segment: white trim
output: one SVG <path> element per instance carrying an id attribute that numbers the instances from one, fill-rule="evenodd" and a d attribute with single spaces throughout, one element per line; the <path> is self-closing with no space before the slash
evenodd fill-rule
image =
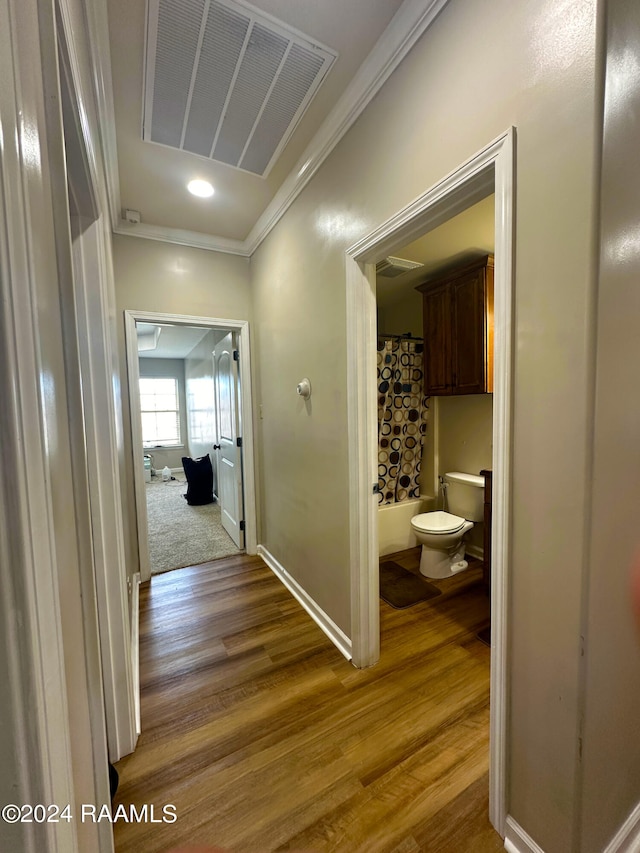
<path id="1" fill-rule="evenodd" d="M 125 311 L 125 345 L 128 381 L 129 413 L 132 441 L 132 457 L 131 461 L 134 477 L 134 489 L 137 526 L 137 535 L 140 577 L 142 581 L 150 580 L 151 574 L 148 535 L 148 522 L 143 458 L 138 458 L 140 449 L 144 450 L 139 399 L 139 369 L 136 326 L 136 317 L 130 312 Z"/>
<path id="2" fill-rule="evenodd" d="M 377 449 L 375 397 L 375 262 L 394 250 L 444 222 L 495 189 L 496 231 L 494 316 L 495 320 L 494 363 L 493 471 L 492 628 L 491 671 L 490 819 L 497 831 L 504 835 L 507 788 L 507 634 L 510 537 L 511 431 L 512 413 L 511 390 L 513 370 L 513 217 L 515 132 L 512 128 L 387 221 L 347 250 L 347 362 L 350 476 L 353 658 L 356 666 L 374 663 L 379 639 L 378 614 L 378 557 L 377 514 L 373 512 L 372 484 L 377 481 Z"/>
<path id="3" fill-rule="evenodd" d="M 640 804 L 639 802 L 629 815 L 605 849 L 603 853 L 640 853 Z"/>
<path id="4" fill-rule="evenodd" d="M 89 224 L 74 217 L 72 223 L 76 316 L 78 332 L 78 347 L 83 383 L 83 405 L 85 418 L 86 446 L 89 459 L 88 472 L 96 597 L 99 619 L 100 651 L 109 754 L 113 762 L 134 751 L 137 739 L 135 724 L 135 702 L 129 652 L 130 640 L 127 613 L 126 565 L 116 428 L 117 420 L 112 377 L 114 361 L 109 319 L 106 273 L 106 260 L 101 220 Z"/>
<path id="5" fill-rule="evenodd" d="M 513 137 L 513 130 L 503 134 L 381 225 L 347 249 L 347 255 L 360 262 L 366 261 L 374 264 L 387 255 L 400 238 L 412 240 L 443 223 L 493 192 L 494 182 L 494 168 L 496 160 Z"/>
<path id="6" fill-rule="evenodd" d="M 433 22 L 449 0 L 432 0 L 425 5 L 425 0 L 405 0 L 356 74 L 266 209 L 256 222 L 245 242 L 250 254 L 254 252 L 297 197 L 417 41 Z"/>
<path id="7" fill-rule="evenodd" d="M 506 836 L 504 842 L 505 849 L 511 853 L 544 853 L 543 849 L 529 836 L 511 816 L 507 816 L 506 821 Z"/>
<path id="8" fill-rule="evenodd" d="M 4 470 L 0 493 L 0 549 L 0 629 L 8 651 L 5 666 L 13 676 L 3 708 L 3 778 L 11 784 L 16 802 L 73 803 L 82 796 L 102 803 L 108 790 L 97 622 L 93 584 L 90 528 L 88 524 L 83 414 L 80 402 L 70 270 L 69 223 L 62 134 L 55 7 L 64 17 L 65 3 L 44 4 L 35 0 L 0 0 L 0 140 L 0 288 L 2 297 L 0 378 L 6 391 L 0 415 Z M 51 825 L 29 825 L 2 829 L 13 850 L 78 851 L 80 827 L 74 822 Z M 52 505 L 51 477 L 58 465 L 71 463 L 71 485 L 66 506 L 59 519 Z M 112 829 L 108 826 L 84 830 L 84 842 L 97 851 L 113 851 Z M 60 590 L 63 584 L 68 600 L 81 601 L 81 625 L 61 607 Z M 70 732 L 69 689 L 83 725 L 81 732 Z M 81 738 L 77 745 L 91 753 L 74 767 L 72 736 Z M 63 631 L 71 626 L 80 641 L 74 650 L 63 644 Z M 65 565 L 60 571 L 56 561 L 64 552 Z"/>
<path id="9" fill-rule="evenodd" d="M 257 553 L 280 581 L 296 599 L 346 659 L 350 661 L 352 657 L 351 642 L 344 632 L 339 628 L 314 600 L 297 582 L 293 577 L 263 545 L 258 545 Z"/>
<path id="10" fill-rule="evenodd" d="M 98 118 L 96 126 L 101 145 L 102 154 L 101 158 L 106 184 L 107 202 L 111 228 L 117 226 L 121 213 L 121 209 L 115 114 L 113 98 L 108 18 L 106 4 L 102 3 L 85 3 L 84 7 L 87 23 L 88 50 L 91 60 L 90 65 L 93 73 L 94 93 Z"/>
<path id="11" fill-rule="evenodd" d="M 492 635 L 490 689 L 491 701 L 490 724 L 490 818 L 495 828 L 503 835 L 507 814 L 507 740 L 508 718 L 508 625 L 510 588 L 512 451 L 514 356 L 514 334 L 515 246 L 514 235 L 516 182 L 515 171 L 515 129 L 511 129 L 495 155 L 495 217 L 494 314 L 493 464 L 492 489 L 492 522 L 491 593 Z"/>
<path id="12" fill-rule="evenodd" d="M 0 164 L 0 380 L 4 389 L 0 417 L 3 467 L 0 497 L 0 627 L 6 646 L 7 665 L 13 681 L 4 688 L 4 736 L 14 739 L 14 761 L 2 770 L 5 779 L 11 779 L 21 802 L 35 794 L 51 804 L 73 802 L 73 779 L 53 513 L 48 482 L 48 450 L 44 422 L 46 400 L 36 377 L 46 377 L 39 343 L 38 284 L 56 286 L 56 257 L 46 178 L 37 162 L 41 154 L 37 120 L 43 126 L 43 95 L 38 82 L 43 71 L 38 33 L 38 4 L 32 0 L 0 0 L 0 137 L 3 141 Z M 15 839 L 27 849 L 51 853 L 78 850 L 76 829 L 68 823 L 39 827 L 26 824 L 16 828 Z M 31 151 L 22 138 L 25 116 L 31 119 Z M 39 231 L 34 232 L 34 215 L 38 217 Z"/>
<path id="13" fill-rule="evenodd" d="M 125 310 L 125 339 L 127 358 L 128 391 L 132 440 L 132 463 L 134 475 L 141 581 L 145 582 L 151 578 L 147 526 L 146 496 L 142 455 L 138 453 L 142 446 L 142 433 L 138 395 L 139 368 L 135 321 L 154 323 L 169 323 L 213 329 L 235 331 L 238 336 L 238 346 L 240 354 L 242 447 L 243 459 L 243 490 L 245 529 L 245 551 L 252 556 L 257 553 L 257 521 L 255 471 L 254 422 L 252 392 L 252 377 L 249 321 L 196 316 Z"/>
<path id="14" fill-rule="evenodd" d="M 130 639 L 127 611 L 126 565 L 116 429 L 118 421 L 113 379 L 116 362 L 114 355 L 115 328 L 110 322 L 110 271 L 106 241 L 110 238 L 104 222 L 98 214 L 96 156 L 86 121 L 78 59 L 75 49 L 72 19 L 66 2 L 61 2 L 62 27 L 59 32 L 60 48 L 60 82 L 67 165 L 67 181 L 76 210 L 71 219 L 72 251 L 68 261 L 74 282 L 68 302 L 74 306 L 73 321 L 77 335 L 74 353 L 79 359 L 78 385 L 82 384 L 81 406 L 84 416 L 83 442 L 74 441 L 74 446 L 86 443 L 86 455 L 94 464 L 82 463 L 88 500 L 84 500 L 91 558 L 83 562 L 85 602 L 96 600 L 98 620 L 99 659 L 90 668 L 101 679 L 100 704 L 94 711 L 93 729 L 101 735 L 106 723 L 109 758 L 114 762 L 134 751 L 137 738 L 135 727 L 135 703 L 129 652 Z M 59 219 L 65 221 L 59 254 L 66 255 L 69 215 L 63 193 L 58 193 Z"/>
<path id="15" fill-rule="evenodd" d="M 249 257 L 250 253 L 245 242 L 222 237 L 217 237 L 197 232 L 152 225 L 144 223 L 132 224 L 120 218 L 113 228 L 114 233 L 120 235 L 164 242 L 212 251 Z"/>
<path id="16" fill-rule="evenodd" d="M 133 686 L 129 652 L 130 645 L 126 579 L 126 567 L 117 446 L 118 412 L 112 377 L 118 366 L 114 353 L 115 329 L 110 320 L 112 288 L 108 250 L 109 230 L 99 213 L 99 150 L 88 125 L 88 108 L 93 92 L 83 93 L 81 63 L 77 53 L 73 12 L 69 0 L 57 0 L 62 24 L 58 31 L 60 66 L 60 86 L 67 166 L 66 180 L 77 211 L 72 218 L 61 193 L 56 193 L 57 216 L 60 221 L 59 257 L 64 258 L 68 251 L 69 222 L 71 226 L 72 247 L 63 281 L 72 276 L 73 282 L 61 299 L 75 336 L 68 336 L 70 388 L 77 386 L 77 408 L 83 412 L 84 425 L 75 427 L 72 439 L 74 453 L 80 457 L 72 466 L 81 476 L 83 494 L 79 492 L 84 516 L 79 520 L 87 543 L 81 564 L 88 678 L 93 679 L 91 717 L 97 790 L 107 782 L 103 769 L 107 757 L 100 752 L 106 728 L 109 757 L 114 762 L 133 751 L 136 744 Z M 92 657 L 88 627 L 95 621 L 96 648 Z M 97 459 L 109 476 L 96 472 Z"/>
<path id="17" fill-rule="evenodd" d="M 130 657 L 134 689 L 135 707 L 135 719 L 136 731 L 139 737 L 141 730 L 140 687 L 139 648 L 139 590 L 141 579 L 140 573 L 138 572 L 130 577 L 130 632 L 131 644 Z"/>
<path id="18" fill-rule="evenodd" d="M 447 4 L 448 0 L 405 0 L 402 4 L 349 85 L 252 229 L 247 238 L 241 241 L 177 229 L 148 225 L 129 226 L 120 216 L 119 184 L 115 178 L 108 180 L 114 233 L 168 242 L 213 251 L 250 256 L 273 228 L 397 67 Z M 103 129 L 116 127 L 111 85 L 105 72 L 109 67 L 108 50 L 105 39 L 98 39 L 90 26 L 91 55 L 102 72 L 100 76 L 102 97 L 98 99 L 99 126 Z M 105 130 L 104 158 L 107 176 L 118 176 L 117 147 Z"/>
<path id="19" fill-rule="evenodd" d="M 351 586 L 351 626 L 354 665 L 361 668 L 375 664 L 379 658 L 380 638 L 379 613 L 379 589 L 378 496 L 374 489 L 378 481 L 377 436 L 377 392 L 375 380 L 376 318 L 375 264 L 368 264 L 362 269 L 356 261 L 347 255 L 346 270 L 347 321 L 347 393 L 349 460 L 349 506 Z"/>

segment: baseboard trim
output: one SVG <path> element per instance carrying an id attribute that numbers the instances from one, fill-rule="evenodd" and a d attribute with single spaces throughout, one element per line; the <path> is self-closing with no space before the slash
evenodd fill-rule
<path id="1" fill-rule="evenodd" d="M 141 730 L 140 689 L 139 648 L 139 589 L 141 581 L 141 576 L 139 572 L 131 576 L 131 592 L 130 603 L 131 611 L 130 615 L 131 623 L 131 655 L 134 699 L 136 732 L 139 737 Z"/>
<path id="2" fill-rule="evenodd" d="M 296 599 L 346 659 L 352 661 L 352 642 L 343 632 L 297 582 L 291 575 L 263 545 L 258 545 L 257 553 L 276 576 Z"/>
<path id="3" fill-rule="evenodd" d="M 544 853 L 543 849 L 529 836 L 511 816 L 507 816 L 506 821 L 506 835 L 504 845 L 505 849 L 511 853 Z"/>
<path id="4" fill-rule="evenodd" d="M 478 546 L 473 546 L 473 545 L 466 548 L 467 553 L 472 556 L 480 560 L 483 560 L 484 553 L 482 548 Z"/>
<path id="5" fill-rule="evenodd" d="M 606 847 L 604 853 L 640 853 L 640 803 L 638 803 L 616 834 Z"/>
<path id="6" fill-rule="evenodd" d="M 638 803 L 629 815 L 616 834 L 605 848 L 603 853 L 640 853 L 640 803 Z M 506 820 L 506 834 L 504 846 L 509 853 L 545 853 L 542 849 L 519 825 L 512 817 L 508 816 Z"/>

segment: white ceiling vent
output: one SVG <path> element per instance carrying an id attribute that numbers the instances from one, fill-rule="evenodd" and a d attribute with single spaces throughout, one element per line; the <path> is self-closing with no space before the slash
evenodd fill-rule
<path id="1" fill-rule="evenodd" d="M 385 277 L 396 277 L 410 271 L 424 266 L 424 264 L 396 257 L 389 256 L 376 264 L 376 274 Z"/>
<path id="2" fill-rule="evenodd" d="M 335 52 L 268 16 L 248 4 L 230 0 L 149 0 L 148 8 L 143 129 L 143 139 L 187 151 L 228 164 L 264 176 L 276 159 L 337 56 Z"/>
<path id="3" fill-rule="evenodd" d="M 137 338 L 138 344 L 138 352 L 144 352 L 154 350 L 157 348 L 159 338 L 162 331 L 160 327 L 152 324 L 144 323 L 136 323 Z"/>

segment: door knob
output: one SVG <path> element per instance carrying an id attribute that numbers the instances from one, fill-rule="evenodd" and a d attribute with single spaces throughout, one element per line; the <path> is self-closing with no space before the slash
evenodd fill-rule
<path id="1" fill-rule="evenodd" d="M 214 444 L 213 447 L 214 450 L 220 449 L 221 447 L 221 445 L 219 444 Z"/>

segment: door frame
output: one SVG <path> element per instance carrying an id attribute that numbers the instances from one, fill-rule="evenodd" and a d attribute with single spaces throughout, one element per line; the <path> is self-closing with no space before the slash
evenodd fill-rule
<path id="1" fill-rule="evenodd" d="M 74 58 L 67 33 L 71 24 L 59 27 L 60 81 L 64 142 L 67 154 L 67 182 L 72 209 L 67 206 L 62 187 L 57 197 L 60 255 L 66 254 L 69 245 L 72 253 L 65 259 L 72 283 L 69 292 L 69 323 L 73 322 L 74 331 L 70 363 L 77 357 L 80 371 L 77 381 L 82 390 L 83 431 L 73 443 L 79 447 L 86 445 L 87 458 L 95 460 L 93 466 L 83 458 L 75 464 L 80 469 L 85 497 L 87 537 L 83 597 L 88 608 L 97 607 L 99 634 L 99 662 L 91 669 L 102 673 L 103 698 L 109 754 L 113 762 L 134 751 L 138 734 L 135 687 L 132 661 L 123 519 L 121 507 L 117 433 L 119 414 L 113 379 L 118 367 L 115 353 L 116 329 L 112 321 L 113 287 L 108 260 L 109 223 L 100 215 L 97 194 L 98 179 L 93 168 L 91 142 L 84 136 L 80 117 L 84 110 L 74 69 Z M 102 469 L 99 473 L 95 462 L 98 458 Z M 96 722 L 102 709 L 95 709 Z M 64 7 L 59 14 L 65 19 Z"/>
<path id="2" fill-rule="evenodd" d="M 138 450 L 143 447 L 139 394 L 139 371 L 136 326 L 136 322 L 163 323 L 200 327 L 217 331 L 231 331 L 236 332 L 240 357 L 239 363 L 240 401 L 240 424 L 242 439 L 242 460 L 245 533 L 245 552 L 254 556 L 257 552 L 257 526 L 254 439 L 250 341 L 249 321 L 131 310 L 124 310 L 127 365 L 129 410 L 132 440 L 131 464 L 133 469 L 141 582 L 148 581 L 151 577 L 148 536 L 146 497 L 142 459 L 138 457 Z"/>
<path id="3" fill-rule="evenodd" d="M 492 616 L 490 742 L 490 789 L 489 816 L 492 824 L 504 838 L 507 809 L 508 640 L 509 557 L 511 548 L 512 390 L 514 371 L 513 330 L 515 178 L 515 128 L 511 128 L 494 141 L 346 251 L 347 299 L 347 360 L 349 451 L 352 630 L 353 663 L 360 667 L 371 666 L 379 659 L 379 577 L 377 478 L 376 305 L 375 264 L 392 251 L 436 227 L 487 196 L 495 192 L 495 232 L 493 482 L 491 610 Z"/>

